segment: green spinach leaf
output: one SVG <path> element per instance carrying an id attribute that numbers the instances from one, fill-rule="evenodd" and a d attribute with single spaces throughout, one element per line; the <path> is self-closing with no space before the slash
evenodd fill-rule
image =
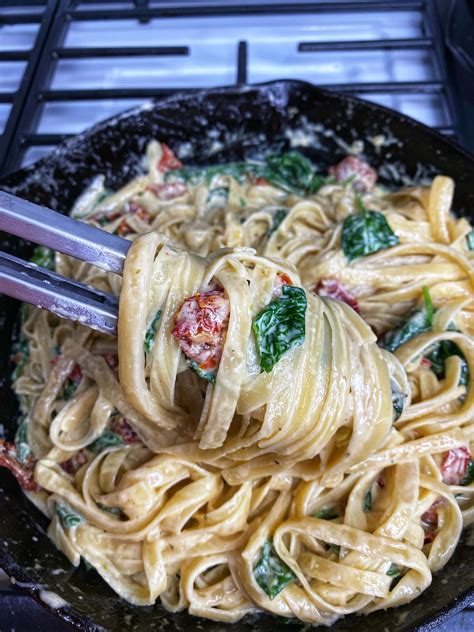
<path id="1" fill-rule="evenodd" d="M 400 326 L 386 333 L 383 339 L 383 344 L 384 348 L 393 353 L 402 345 L 418 334 L 429 331 L 431 329 L 434 310 L 428 288 L 423 288 L 423 294 L 425 303 L 423 308 L 413 310 L 404 323 Z"/>
<path id="2" fill-rule="evenodd" d="M 152 351 L 154 342 L 162 312 L 161 310 L 158 310 L 151 323 L 145 335 L 144 343 L 144 347 L 145 355 L 149 355 Z"/>
<path id="3" fill-rule="evenodd" d="M 445 362 L 447 358 L 455 355 L 461 358 L 461 373 L 459 383 L 461 385 L 467 386 L 469 378 L 469 369 L 464 354 L 454 342 L 447 340 L 443 340 L 438 344 L 430 354 L 426 356 L 431 363 L 431 368 L 440 380 L 445 377 Z"/>
<path id="4" fill-rule="evenodd" d="M 300 195 L 304 195 L 309 189 L 313 179 L 313 168 L 311 162 L 303 156 L 297 152 L 289 152 L 278 156 L 273 154 L 267 158 L 267 163 L 260 176 L 263 177 L 273 184 L 288 192 Z"/>
<path id="5" fill-rule="evenodd" d="M 17 431 L 15 438 L 16 452 L 18 460 L 22 463 L 24 463 L 30 459 L 33 455 L 27 440 L 27 421 L 22 421 Z"/>
<path id="6" fill-rule="evenodd" d="M 339 515 L 337 509 L 334 507 L 324 507 L 314 514 L 314 517 L 317 518 L 327 520 L 332 520 L 338 517 Z"/>
<path id="7" fill-rule="evenodd" d="M 44 246 L 37 246 L 34 250 L 33 254 L 30 260 L 33 263 L 44 268 L 51 270 L 55 270 L 55 255 L 54 251 Z"/>
<path id="8" fill-rule="evenodd" d="M 274 214 L 272 224 L 268 232 L 268 237 L 270 237 L 279 227 L 288 215 L 289 210 L 285 208 L 278 208 Z"/>
<path id="9" fill-rule="evenodd" d="M 267 541 L 263 544 L 262 551 L 262 555 L 258 563 L 254 569 L 254 576 L 257 583 L 271 599 L 274 599 L 287 585 L 295 580 L 295 576 L 292 570 L 279 558 L 274 549 L 271 541 Z"/>
<path id="10" fill-rule="evenodd" d="M 401 572 L 401 568 L 396 564 L 392 563 L 389 569 L 387 570 L 386 575 L 390 576 L 391 577 L 396 577 L 400 576 Z"/>
<path id="11" fill-rule="evenodd" d="M 470 251 L 474 251 L 474 230 L 473 228 L 466 236 L 467 244 L 468 248 Z"/>
<path id="12" fill-rule="evenodd" d="M 372 503 L 373 505 L 372 493 L 370 489 L 366 494 L 364 498 L 364 504 L 363 508 L 364 512 L 368 513 L 368 512 L 372 511 Z"/>
<path id="13" fill-rule="evenodd" d="M 253 321 L 252 327 L 256 337 L 257 345 L 260 356 L 260 366 L 266 372 L 270 372 L 276 364 L 286 352 L 302 344 L 305 336 L 305 315 L 307 307 L 307 300 L 305 292 L 302 288 L 285 285 L 282 288 L 282 296 L 274 300 L 257 315 Z"/>
<path id="14" fill-rule="evenodd" d="M 186 358 L 186 361 L 190 369 L 194 371 L 198 376 L 208 381 L 208 382 L 215 383 L 216 379 L 216 370 L 206 371 L 202 370 L 197 363 L 193 360 Z"/>
<path id="15" fill-rule="evenodd" d="M 357 196 L 358 213 L 349 216 L 344 220 L 342 234 L 342 247 L 344 254 L 349 262 L 366 255 L 397 245 L 400 241 L 389 225 L 385 216 L 381 213 L 377 211 L 370 211 L 363 204 L 361 198 Z"/>
<path id="16" fill-rule="evenodd" d="M 470 485 L 474 480 L 474 461 L 470 457 L 468 464 L 467 470 L 465 475 L 463 479 L 460 481 L 460 485 L 465 486 Z"/>
<path id="17" fill-rule="evenodd" d="M 74 510 L 66 503 L 60 502 L 56 502 L 56 512 L 60 519 L 62 526 L 67 529 L 72 528 L 85 523 L 85 518 Z"/>
<path id="18" fill-rule="evenodd" d="M 120 436 L 109 429 L 105 429 L 101 436 L 100 436 L 90 444 L 87 447 L 88 450 L 95 453 L 99 453 L 107 448 L 116 446 L 124 444 Z"/>
<path id="19" fill-rule="evenodd" d="M 402 392 L 399 387 L 395 380 L 392 379 L 391 382 L 392 398 L 392 402 L 394 413 L 394 421 L 397 421 L 401 416 L 403 412 L 404 404 L 406 397 L 405 393 Z"/>
<path id="20" fill-rule="evenodd" d="M 27 362 L 29 358 L 29 344 L 27 340 L 21 339 L 13 344 L 12 351 L 12 359 L 15 364 L 12 374 L 12 380 L 17 380 L 22 373 L 23 369 Z"/>

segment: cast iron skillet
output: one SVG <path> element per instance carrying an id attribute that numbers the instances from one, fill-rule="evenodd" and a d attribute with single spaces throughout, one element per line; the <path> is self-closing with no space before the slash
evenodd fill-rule
<path id="1" fill-rule="evenodd" d="M 344 156 L 355 141 L 381 174 L 381 182 L 391 187 L 416 182 L 442 172 L 456 180 L 455 211 L 474 218 L 474 158 L 453 143 L 417 122 L 384 108 L 352 98 L 322 91 L 309 84 L 295 81 L 278 81 L 250 87 L 218 88 L 159 100 L 111 119 L 64 143 L 51 154 L 32 166 L 12 174 L 0 181 L 0 188 L 62 212 L 67 210 L 95 173 L 106 173 L 108 186 L 116 189 L 142 170 L 141 159 L 148 140 L 155 137 L 169 143 L 187 163 L 206 164 L 256 157 L 269 152 L 287 150 L 294 145 L 324 169 Z M 72 567 L 45 535 L 46 520 L 26 499 L 8 472 L 0 469 L 0 565 L 39 600 L 43 590 L 53 590 L 70 605 L 57 610 L 59 615 L 81 630 L 96 630 L 101 627 L 116 632 L 136 629 L 141 632 L 203 629 L 209 632 L 229 630 L 227 625 L 195 619 L 184 613 L 172 615 L 158 606 L 142 608 L 134 607 L 119 599 L 94 571 Z M 469 603 L 474 597 L 473 577 L 474 549 L 467 544 L 470 534 L 466 533 L 448 565 L 435 577 L 432 586 L 419 598 L 402 608 L 371 614 L 368 618 L 351 616 L 335 624 L 334 630 L 397 632 L 429 629 Z M 8 437 L 12 437 L 18 415 L 18 407 L 10 385 L 11 366 L 9 356 L 19 304 L 0 296 L 0 419 Z M 245 632 L 288 631 L 288 625 L 270 616 L 263 615 L 238 622 L 238 629 Z M 31 245 L 0 234 L 0 248 L 27 258 L 31 252 Z M 382 146 L 367 140 L 381 134 L 386 137 Z"/>

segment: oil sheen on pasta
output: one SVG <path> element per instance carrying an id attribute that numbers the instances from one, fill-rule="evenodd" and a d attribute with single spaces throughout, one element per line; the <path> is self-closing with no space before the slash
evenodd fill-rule
<path id="1" fill-rule="evenodd" d="M 148 171 L 117 192 L 108 191 L 99 175 L 72 209 L 72 216 L 133 240 L 122 279 L 60 254 L 38 248 L 34 260 L 72 278 L 121 295 L 118 341 L 29 306 L 22 309 L 22 335 L 15 349 L 15 386 L 24 416 L 14 444 L 2 443 L 0 462 L 13 470 L 29 497 L 50 519 L 49 535 L 75 566 L 84 558 L 124 599 L 142 606 L 160 599 L 165 608 L 230 623 L 258 610 L 311 623 L 330 624 L 345 614 L 399 606 L 419 596 L 451 556 L 463 527 L 473 521 L 474 359 L 473 231 L 467 219 L 457 219 L 451 212 L 454 183 L 448 177 L 436 176 L 431 186 L 388 192 L 375 184 L 376 174 L 358 158 L 349 157 L 323 175 L 298 153 L 270 157 L 265 164 L 241 163 L 209 168 L 184 168 L 166 145 L 152 141 L 147 152 Z"/>

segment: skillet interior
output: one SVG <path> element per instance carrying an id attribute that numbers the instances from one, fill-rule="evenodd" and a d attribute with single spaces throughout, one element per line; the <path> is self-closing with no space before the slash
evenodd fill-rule
<path id="1" fill-rule="evenodd" d="M 273 151 L 287 150 L 294 145 L 324 169 L 347 153 L 348 146 L 361 139 L 368 161 L 380 171 L 382 184 L 396 186 L 419 181 L 436 173 L 448 175 L 456 180 L 455 211 L 474 219 L 474 158 L 452 143 L 419 123 L 386 109 L 348 97 L 322 91 L 307 83 L 292 81 L 280 81 L 251 87 L 213 89 L 160 100 L 111 119 L 64 143 L 50 155 L 32 166 L 0 180 L 0 188 L 60 211 L 67 210 L 95 173 L 106 173 L 108 187 L 117 188 L 141 171 L 141 160 L 147 141 L 154 137 L 169 143 L 186 163 L 207 164 L 257 157 Z M 226 625 L 192 617 L 184 613 L 173 615 L 159 607 L 136 608 L 119 599 L 94 571 L 72 568 L 45 535 L 46 521 L 25 498 L 9 473 L 0 468 L 0 565 L 39 599 L 41 589 L 51 590 L 62 596 L 70 605 L 56 612 L 82 630 L 96 630 L 98 625 L 112 631 L 202 629 L 211 632 L 230 629 Z M 337 623 L 332 629 L 362 632 L 368 629 L 396 632 L 430 628 L 468 603 L 474 596 L 473 576 L 474 550 L 469 544 L 470 534 L 466 532 L 451 561 L 435 578 L 432 586 L 417 600 L 396 610 L 374 613 L 367 618 L 351 616 Z M 0 295 L 0 420 L 8 438 L 12 437 L 18 415 L 16 399 L 11 390 L 9 354 L 19 303 Z M 272 617 L 262 616 L 238 622 L 238 629 L 244 631 L 288 630 L 288 626 Z M 31 253 L 31 244 L 0 234 L 0 248 L 27 259 Z M 384 133 L 386 142 L 378 147 L 367 139 Z"/>

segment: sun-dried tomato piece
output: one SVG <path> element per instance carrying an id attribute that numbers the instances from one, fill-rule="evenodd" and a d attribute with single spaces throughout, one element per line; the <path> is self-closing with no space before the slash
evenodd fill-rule
<path id="1" fill-rule="evenodd" d="M 286 285 L 292 286 L 293 284 L 291 278 L 285 273 L 278 272 L 275 278 L 272 294 L 272 298 L 279 298 L 282 294 L 282 287 Z"/>
<path id="2" fill-rule="evenodd" d="M 147 223 L 149 223 L 151 217 L 148 211 L 136 201 L 130 201 L 128 205 L 128 209 L 130 213 L 131 213 L 136 217 Z"/>
<path id="3" fill-rule="evenodd" d="M 332 298 L 343 302 L 350 306 L 358 313 L 360 313 L 360 308 L 356 299 L 347 288 L 344 287 L 338 280 L 329 278 L 323 278 L 318 283 L 314 290 L 314 291 L 318 296 Z"/>
<path id="4" fill-rule="evenodd" d="M 421 517 L 421 524 L 425 532 L 424 544 L 430 543 L 434 540 L 438 526 L 438 514 L 436 508 L 442 501 L 437 499 L 431 506 Z"/>
<path id="5" fill-rule="evenodd" d="M 123 416 L 117 415 L 112 419 L 111 424 L 111 430 L 115 433 L 120 436 L 124 443 L 134 443 L 139 441 L 139 437 L 130 424 Z"/>
<path id="6" fill-rule="evenodd" d="M 36 461 L 32 456 L 28 457 L 25 463 L 22 463 L 18 460 L 17 455 L 16 446 L 13 444 L 0 439 L 0 467 L 4 467 L 10 470 L 15 477 L 22 488 L 28 491 L 38 491 L 40 488 L 34 479 L 34 469 Z"/>
<path id="7" fill-rule="evenodd" d="M 116 369 L 118 366 L 118 356 L 115 355 L 110 353 L 108 353 L 103 356 L 108 365 L 111 369 Z"/>
<path id="8" fill-rule="evenodd" d="M 335 176 L 337 182 L 344 182 L 353 177 L 352 184 L 353 188 L 359 191 L 364 192 L 370 191 L 374 186 L 377 180 L 378 176 L 375 170 L 369 166 L 366 162 L 354 156 L 348 156 L 336 165 L 329 168 L 329 173 Z"/>
<path id="9" fill-rule="evenodd" d="M 60 464 L 61 468 L 66 472 L 70 474 L 75 474 L 88 460 L 87 454 L 85 450 L 80 449 L 75 455 L 66 461 Z"/>
<path id="10" fill-rule="evenodd" d="M 443 482 L 449 485 L 459 485 L 466 475 L 471 456 L 467 447 L 463 446 L 447 452 L 441 464 L 441 471 Z"/>
<path id="11" fill-rule="evenodd" d="M 178 181 L 174 181 L 161 184 L 156 184 L 152 183 L 147 186 L 147 190 L 152 192 L 161 200 L 166 201 L 180 197 L 185 194 L 187 190 L 186 185 L 182 182 Z"/>
<path id="12" fill-rule="evenodd" d="M 200 293 L 185 299 L 175 316 L 175 326 L 172 332 L 186 356 L 197 364 L 200 370 L 209 371 L 217 368 L 221 357 L 229 319 L 230 309 L 229 301 L 226 297 L 222 288 Z"/>
<path id="13" fill-rule="evenodd" d="M 172 169 L 179 169 L 183 167 L 182 163 L 175 155 L 168 145 L 161 143 L 162 154 L 158 163 L 158 171 L 165 172 Z"/>

